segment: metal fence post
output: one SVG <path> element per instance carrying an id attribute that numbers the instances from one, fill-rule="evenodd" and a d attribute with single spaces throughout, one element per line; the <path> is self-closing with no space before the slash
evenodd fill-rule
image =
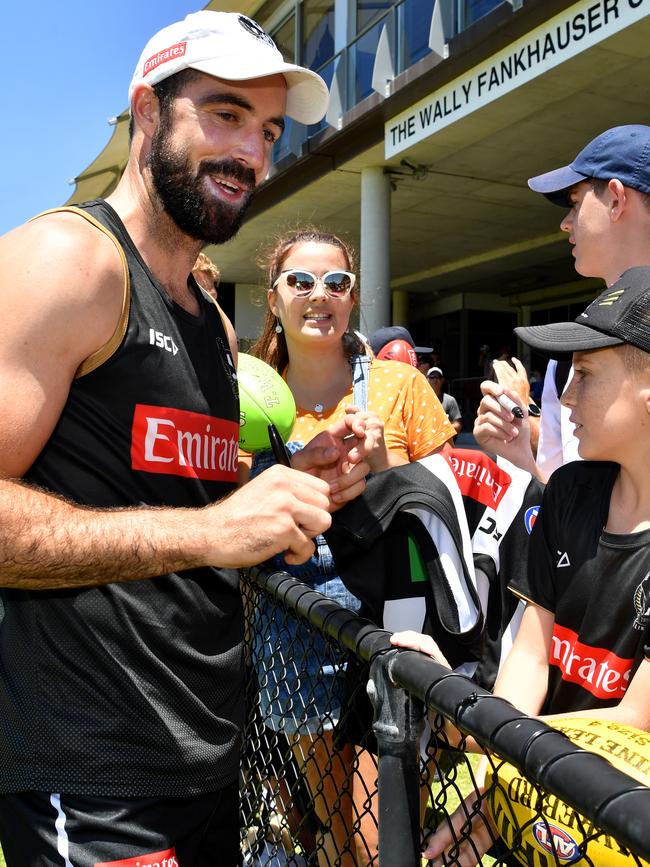
<path id="1" fill-rule="evenodd" d="M 419 770 L 419 744 L 423 727 L 424 707 L 420 700 L 393 684 L 390 677 L 390 661 L 395 657 L 396 651 L 377 656 L 371 664 L 367 689 L 374 708 L 373 730 L 378 743 L 378 811 L 379 867 L 411 867 L 420 863 Z"/>

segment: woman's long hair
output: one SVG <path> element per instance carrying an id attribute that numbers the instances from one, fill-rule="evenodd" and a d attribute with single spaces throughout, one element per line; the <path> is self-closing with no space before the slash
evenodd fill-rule
<path id="1" fill-rule="evenodd" d="M 273 249 L 259 258 L 259 265 L 265 271 L 267 292 L 272 286 L 282 271 L 282 267 L 291 250 L 296 244 L 312 242 L 335 246 L 343 253 L 346 263 L 346 269 L 354 273 L 355 267 L 354 254 L 352 248 L 336 235 L 322 231 L 312 226 L 308 226 L 285 234 L 278 239 Z M 288 352 L 284 332 L 278 334 L 275 329 L 276 325 L 276 318 L 268 306 L 260 336 L 251 348 L 249 353 L 264 361 L 282 374 L 289 362 Z M 346 356 L 365 353 L 365 348 L 363 343 L 349 327 L 342 337 L 343 350 Z M 356 303 L 356 285 L 352 292 L 352 299 Z"/>

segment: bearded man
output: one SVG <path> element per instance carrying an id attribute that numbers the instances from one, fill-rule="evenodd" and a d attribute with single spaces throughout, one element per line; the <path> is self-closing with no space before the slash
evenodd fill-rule
<path id="1" fill-rule="evenodd" d="M 285 114 L 306 124 L 318 121 L 327 109 L 327 87 L 315 73 L 286 63 L 267 34 L 243 14 L 202 11 L 157 33 L 144 48 L 130 87 L 131 139 L 127 170 L 108 199 L 46 213 L 0 240 L 3 305 L 0 347 L 0 540 L 0 839 L 8 865 L 175 865 L 238 864 L 238 745 L 243 714 L 243 615 L 236 570 L 286 550 L 292 563 L 307 560 L 314 548 L 312 538 L 329 527 L 331 510 L 362 490 L 370 437 L 354 419 L 306 449 L 291 467 L 276 467 L 236 490 L 239 417 L 234 329 L 189 273 L 203 244 L 226 242 L 237 230 L 255 190 L 268 173 L 273 145 L 283 132 Z"/>

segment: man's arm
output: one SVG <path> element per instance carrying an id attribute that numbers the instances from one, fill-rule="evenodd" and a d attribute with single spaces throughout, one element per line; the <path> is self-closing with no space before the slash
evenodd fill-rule
<path id="1" fill-rule="evenodd" d="M 3 313 L 0 324 L 0 476 L 19 477 L 27 471 L 47 441 L 59 418 L 77 369 L 82 362 L 110 340 L 118 324 L 123 298 L 123 272 L 121 260 L 111 240 L 78 216 L 70 214 L 56 214 L 41 218 L 17 229 L 0 239 L 0 289 Z"/>
<path id="2" fill-rule="evenodd" d="M 0 571 L 3 586 L 38 589 L 82 586 L 142 578 L 203 565 L 244 566 L 256 564 L 283 550 L 290 562 L 303 562 L 313 551 L 312 537 L 329 527 L 330 484 L 280 466 L 217 504 L 194 510 L 143 508 L 103 510 L 83 508 L 17 481 L 31 466 L 51 434 L 61 413 L 78 365 L 110 339 L 119 321 L 123 288 L 122 264 L 112 241 L 76 215 L 56 214 L 21 227 L 0 240 L 3 316 L 0 320 L 0 462 Z"/>
<path id="3" fill-rule="evenodd" d="M 313 537 L 330 527 L 328 483 L 285 467 L 274 467 L 223 500 L 200 509 L 136 508 L 104 510 L 84 508 L 17 481 L 0 480 L 0 586 L 34 590 L 86 586 L 139 579 L 201 566 L 244 567 L 257 564 L 282 551 L 290 563 L 304 562 L 314 551 Z"/>

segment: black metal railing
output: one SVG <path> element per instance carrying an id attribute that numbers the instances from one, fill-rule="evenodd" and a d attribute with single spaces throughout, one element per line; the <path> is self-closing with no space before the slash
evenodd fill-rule
<path id="1" fill-rule="evenodd" d="M 242 849 L 247 867 L 267 865 L 380 865 L 384 867 L 412 867 L 420 862 L 422 844 L 431 830 L 448 828 L 451 841 L 446 863 L 454 864 L 460 849 L 470 847 L 478 864 L 584 865 L 641 864 L 650 859 L 650 789 L 610 765 L 604 758 L 578 748 L 562 733 L 531 717 L 420 653 L 391 647 L 388 633 L 284 573 L 258 567 L 242 578 L 249 626 L 247 707 L 242 760 Z M 574 830 L 574 850 L 566 852 L 563 836 L 548 819 L 548 803 Z M 506 762 L 517 769 L 517 787 L 527 795 L 518 802 L 512 784 L 502 780 Z M 493 848 L 484 856 L 474 842 L 479 827 L 489 836 Z M 493 780 L 483 794 L 478 778 L 480 761 L 487 764 Z M 464 750 L 470 736 L 487 751 L 487 761 Z M 529 830 L 534 826 L 543 846 L 531 847 Z M 430 729 L 422 735 L 427 709 Z M 495 818 L 503 836 L 495 832 Z"/>

